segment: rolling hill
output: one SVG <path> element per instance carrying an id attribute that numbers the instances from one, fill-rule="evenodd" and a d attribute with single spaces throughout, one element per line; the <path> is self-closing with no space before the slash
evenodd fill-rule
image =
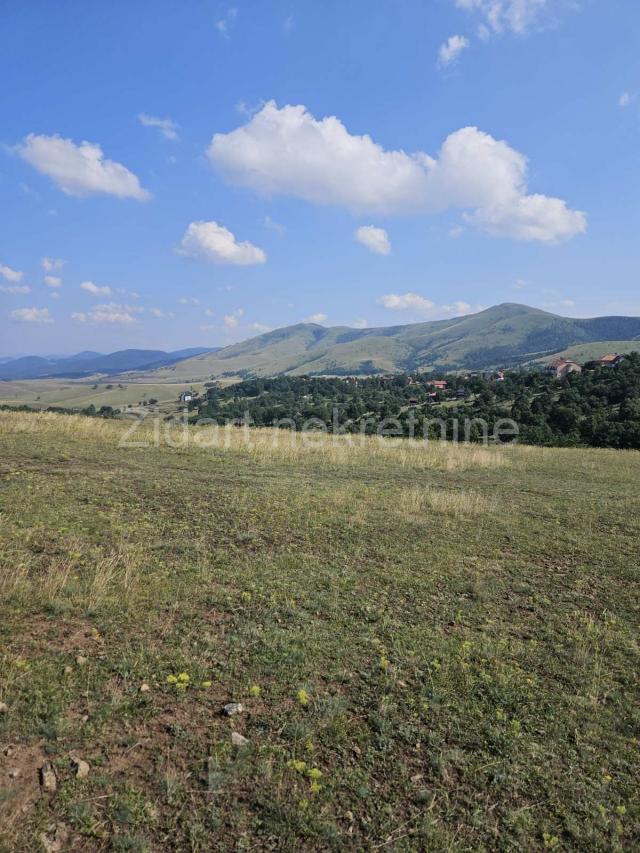
<path id="1" fill-rule="evenodd" d="M 144 376 L 149 381 L 193 381 L 211 378 L 292 375 L 333 375 L 366 374 L 422 369 L 454 370 L 459 369 L 485 369 L 522 364 L 540 359 L 576 345 L 612 341 L 640 341 L 640 318 L 606 317 L 591 319 L 567 318 L 523 305 L 505 303 L 472 315 L 444 320 L 380 328 L 354 329 L 347 327 L 325 327 L 314 324 L 299 324 L 279 329 L 227 347 L 214 353 L 206 353 L 146 372 Z"/>
<path id="2" fill-rule="evenodd" d="M 115 374 L 132 370 L 143 370 L 171 364 L 179 360 L 203 353 L 212 353 L 215 349 L 192 348 L 171 352 L 159 350 L 133 349 L 122 350 L 105 355 L 97 352 L 87 351 L 70 356 L 60 357 L 48 357 L 28 356 L 0 362 L 0 380 L 21 380 L 51 377 L 82 377 L 97 374 Z"/>

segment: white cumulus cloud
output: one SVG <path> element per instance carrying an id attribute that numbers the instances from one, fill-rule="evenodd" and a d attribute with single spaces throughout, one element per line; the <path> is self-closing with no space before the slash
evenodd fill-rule
<path id="1" fill-rule="evenodd" d="M 140 113 L 137 118 L 143 126 L 155 128 L 159 131 L 161 136 L 166 140 L 175 141 L 179 139 L 178 130 L 178 124 L 169 118 L 162 119 L 145 113 Z"/>
<path id="2" fill-rule="evenodd" d="M 460 35 L 453 35 L 439 48 L 438 57 L 438 63 L 441 67 L 445 67 L 451 64 L 457 60 L 462 51 L 468 48 L 470 44 L 469 40 L 465 37 Z"/>
<path id="3" fill-rule="evenodd" d="M 33 308 L 23 308 L 13 310 L 10 314 L 10 319 L 16 322 L 43 324 L 50 324 L 54 322 L 47 308 Z"/>
<path id="4" fill-rule="evenodd" d="M 184 256 L 220 264 L 246 265 L 261 264 L 267 260 L 266 252 L 247 241 L 237 242 L 233 233 L 223 226 L 213 221 L 199 221 L 190 223 L 176 252 Z"/>
<path id="5" fill-rule="evenodd" d="M 372 225 L 359 227 L 355 232 L 354 236 L 356 240 L 372 252 L 381 255 L 389 255 L 391 252 L 391 244 L 386 230 Z"/>
<path id="6" fill-rule="evenodd" d="M 430 313 L 436 306 L 432 301 L 412 292 L 407 292 L 403 294 L 387 294 L 380 297 L 377 302 L 386 308 L 392 310 L 411 310 L 422 313 Z"/>
<path id="7" fill-rule="evenodd" d="M 0 276 L 6 280 L 12 282 L 18 282 L 22 280 L 24 273 L 20 271 L 15 270 L 7 266 L 0 264 Z"/>
<path id="8" fill-rule="evenodd" d="M 628 92 L 624 92 L 619 96 L 618 103 L 619 107 L 624 108 L 630 105 L 631 101 L 633 100 L 633 96 Z"/>
<path id="9" fill-rule="evenodd" d="M 89 312 L 74 312 L 71 316 L 74 321 L 85 323 L 131 325 L 138 322 L 136 314 L 142 313 L 143 309 L 124 304 L 120 304 L 112 302 L 94 306 Z"/>
<path id="10" fill-rule="evenodd" d="M 448 304 L 437 304 L 431 300 L 413 292 L 407 292 L 402 294 L 387 294 L 380 297 L 377 302 L 387 309 L 398 311 L 408 311 L 418 314 L 438 318 L 461 316 L 482 310 L 482 306 L 473 306 L 464 300 L 457 300 Z"/>
<path id="11" fill-rule="evenodd" d="M 302 106 L 286 106 L 280 109 L 271 100 L 244 125 L 229 133 L 214 135 L 208 150 L 209 161 L 230 181 L 266 194 L 275 193 L 291 195 L 313 203 L 340 205 L 354 211 L 384 214 L 434 213 L 453 208 L 466 211 L 474 225 L 493 235 L 552 243 L 565 239 L 586 230 L 586 217 L 582 212 L 569 209 L 564 201 L 542 195 L 527 195 L 527 158 L 511 147 L 474 127 L 462 128 L 445 138 L 436 159 L 423 152 L 387 151 L 367 136 L 352 135 L 336 116 L 317 120 Z"/>
<path id="12" fill-rule="evenodd" d="M 320 312 L 313 314 L 306 318 L 304 322 L 317 324 L 321 324 L 325 323 L 328 319 L 327 314 Z"/>
<path id="13" fill-rule="evenodd" d="M 48 274 L 44 276 L 44 282 L 48 287 L 55 288 L 60 288 L 62 285 L 62 280 L 60 277 Z"/>
<path id="14" fill-rule="evenodd" d="M 80 288 L 89 293 L 96 296 L 106 296 L 108 297 L 113 295 L 112 289 L 108 286 L 100 286 L 91 281 L 86 281 L 81 283 Z"/>
<path id="15" fill-rule="evenodd" d="M 33 134 L 28 135 L 16 149 L 19 155 L 39 172 L 48 176 L 66 194 L 74 196 L 84 196 L 102 193 L 122 198 L 131 198 L 143 201 L 151 196 L 140 184 L 138 177 L 121 164 L 105 158 L 102 150 L 99 145 L 84 141 L 77 145 L 71 139 L 65 139 L 57 135 L 50 136 Z"/>

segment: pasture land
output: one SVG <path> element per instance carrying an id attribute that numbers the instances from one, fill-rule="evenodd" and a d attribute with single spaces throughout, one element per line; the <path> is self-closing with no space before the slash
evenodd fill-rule
<path id="1" fill-rule="evenodd" d="M 132 439 L 148 446 L 120 446 L 127 423 L 63 415 L 0 412 L 0 851 L 31 851 L 61 841 L 62 849 L 93 850 L 632 850 L 640 845 L 639 652 L 640 453 L 618 451 L 468 447 L 388 439 L 293 438 L 282 431 L 190 428 L 186 445 L 144 426 Z M 57 780 L 55 793 L 43 790 L 37 773 L 49 761 Z M 225 704 L 242 703 L 243 712 L 224 717 Z M 77 774 L 79 760 L 89 763 L 88 775 Z"/>

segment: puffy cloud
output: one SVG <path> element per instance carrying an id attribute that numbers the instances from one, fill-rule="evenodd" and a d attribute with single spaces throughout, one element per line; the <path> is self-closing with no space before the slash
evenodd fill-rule
<path id="1" fill-rule="evenodd" d="M 232 182 L 265 193 L 287 194 L 315 203 L 340 205 L 355 211 L 388 214 L 431 213 L 457 208 L 470 212 L 470 222 L 494 235 L 549 242 L 565 239 L 586 230 L 586 217 L 582 212 L 570 210 L 562 200 L 540 195 L 527 196 L 527 159 L 507 144 L 473 127 L 463 128 L 446 137 L 436 160 L 423 152 L 386 151 L 368 136 L 353 136 L 335 116 L 317 120 L 302 106 L 285 106 L 280 110 L 273 101 L 268 103 L 244 125 L 229 134 L 215 134 L 207 151 L 210 161 Z"/>
<path id="2" fill-rule="evenodd" d="M 44 282 L 48 287 L 55 288 L 60 288 L 62 284 L 62 278 L 48 274 L 44 276 Z"/>
<path id="3" fill-rule="evenodd" d="M 363 329 L 368 327 L 368 321 L 363 318 L 359 318 L 354 320 L 351 327 L 358 329 Z"/>
<path id="4" fill-rule="evenodd" d="M 158 308 L 151 308 L 149 312 L 151 316 L 158 319 L 162 318 L 166 318 L 171 319 L 175 316 L 173 312 L 166 312 Z"/>
<path id="5" fill-rule="evenodd" d="M 633 100 L 633 96 L 628 92 L 624 92 L 619 96 L 618 103 L 619 107 L 624 108 L 630 105 L 631 101 Z"/>
<path id="6" fill-rule="evenodd" d="M 200 300 L 195 297 L 182 297 L 178 299 L 178 303 L 182 305 L 200 305 Z"/>
<path id="7" fill-rule="evenodd" d="M 466 37 L 459 35 L 453 35 L 444 43 L 441 46 L 438 53 L 438 63 L 441 67 L 445 67 L 451 64 L 457 60 L 461 52 L 469 47 L 470 43 Z"/>
<path id="8" fill-rule="evenodd" d="M 463 9 L 478 12 L 483 21 L 481 34 L 500 33 L 508 31 L 518 35 L 523 35 L 539 23 L 543 13 L 550 11 L 551 7 L 559 4 L 554 0 L 455 0 L 456 6 Z"/>
<path id="9" fill-rule="evenodd" d="M 20 271 L 13 270 L 13 269 L 7 266 L 0 264 L 0 276 L 6 280 L 12 282 L 18 282 L 22 280 L 24 273 Z"/>
<path id="10" fill-rule="evenodd" d="M 10 319 L 16 322 L 42 324 L 52 324 L 54 321 L 49 312 L 48 308 L 23 308 L 13 310 L 10 314 Z"/>
<path id="11" fill-rule="evenodd" d="M 459 316 L 482 310 L 482 306 L 474 306 L 462 300 L 457 300 L 450 304 L 439 305 L 424 297 L 412 292 L 401 294 L 385 294 L 376 301 L 388 309 L 398 311 L 410 311 L 417 314 L 427 315 L 436 318 Z"/>
<path id="12" fill-rule="evenodd" d="M 151 196 L 140 184 L 139 179 L 123 165 L 105 158 L 102 150 L 99 145 L 84 141 L 77 145 L 71 139 L 65 139 L 56 134 L 52 136 L 29 134 L 17 148 L 19 155 L 39 172 L 50 177 L 59 188 L 68 195 L 83 196 L 102 193 L 122 198 L 131 198 L 143 201 Z"/>
<path id="13" fill-rule="evenodd" d="M 328 316 L 324 313 L 319 312 L 311 315 L 306 318 L 304 322 L 318 324 L 323 324 L 328 320 Z"/>
<path id="14" fill-rule="evenodd" d="M 555 243 L 566 240 L 586 230 L 586 217 L 581 211 L 571 211 L 563 200 L 542 195 L 529 195 L 516 198 L 509 202 L 491 207 L 482 208 L 467 216 L 468 220 L 491 235 L 511 237 L 519 240 Z"/>
<path id="15" fill-rule="evenodd" d="M 31 292 L 30 286 L 25 284 L 23 285 L 19 285 L 0 285 L 0 291 L 9 294 L 27 294 Z"/>
<path id="16" fill-rule="evenodd" d="M 391 310 L 411 310 L 423 313 L 430 313 L 436 306 L 433 302 L 419 295 L 412 292 L 408 292 L 403 294 L 389 294 L 381 296 L 376 302 Z"/>
<path id="17" fill-rule="evenodd" d="M 80 288 L 89 293 L 96 296 L 104 296 L 109 297 L 113 295 L 112 289 L 108 286 L 99 286 L 91 281 L 86 281 L 81 283 Z"/>
<path id="18" fill-rule="evenodd" d="M 47 257 L 43 257 L 41 261 L 41 265 L 43 270 L 48 273 L 59 271 L 64 267 L 66 261 L 60 259 L 56 259 Z"/>
<path id="19" fill-rule="evenodd" d="M 169 118 L 162 119 L 145 113 L 140 113 L 137 118 L 143 126 L 156 128 L 164 139 L 172 141 L 177 141 L 179 137 L 177 132 L 178 124 Z"/>
<path id="20" fill-rule="evenodd" d="M 142 313 L 143 309 L 124 304 L 120 304 L 111 302 L 94 306 L 89 312 L 74 312 L 71 316 L 73 320 L 84 323 L 107 324 L 132 325 L 138 322 L 136 314 Z"/>
<path id="21" fill-rule="evenodd" d="M 244 315 L 244 311 L 241 307 L 229 314 L 225 315 L 223 321 L 225 326 L 229 329 L 233 329 L 237 328 L 240 318 Z"/>
<path id="22" fill-rule="evenodd" d="M 271 100 L 243 126 L 227 134 L 215 134 L 207 152 L 211 162 L 232 182 L 266 193 L 288 194 L 316 203 L 341 205 L 356 210 L 390 213 L 418 208 L 422 204 L 426 174 L 420 158 L 410 156 L 401 151 L 386 151 L 368 136 L 352 136 L 337 117 L 328 117 L 318 121 L 302 106 L 286 106 L 281 109 Z"/>
<path id="23" fill-rule="evenodd" d="M 245 265 L 262 264 L 268 257 L 264 251 L 247 241 L 237 242 L 233 233 L 226 228 L 213 221 L 197 221 L 189 225 L 176 252 L 184 256 L 221 264 Z"/>
<path id="24" fill-rule="evenodd" d="M 386 230 L 372 225 L 359 227 L 355 232 L 355 239 L 372 252 L 377 254 L 388 255 L 391 253 L 391 245 Z"/>
<path id="25" fill-rule="evenodd" d="M 250 324 L 249 328 L 253 331 L 258 332 L 256 333 L 263 334 L 272 331 L 272 327 L 258 322 L 255 322 Z"/>

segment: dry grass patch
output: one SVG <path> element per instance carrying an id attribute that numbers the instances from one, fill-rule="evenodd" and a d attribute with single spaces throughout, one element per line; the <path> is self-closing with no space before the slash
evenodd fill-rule
<path id="1" fill-rule="evenodd" d="M 425 516 L 430 510 L 458 517 L 490 515 L 496 510 L 496 499 L 488 498 L 483 494 L 475 491 L 450 490 L 444 489 L 415 487 L 402 491 L 398 498 L 396 509 L 400 515 L 414 517 L 418 516 L 426 520 Z"/>

